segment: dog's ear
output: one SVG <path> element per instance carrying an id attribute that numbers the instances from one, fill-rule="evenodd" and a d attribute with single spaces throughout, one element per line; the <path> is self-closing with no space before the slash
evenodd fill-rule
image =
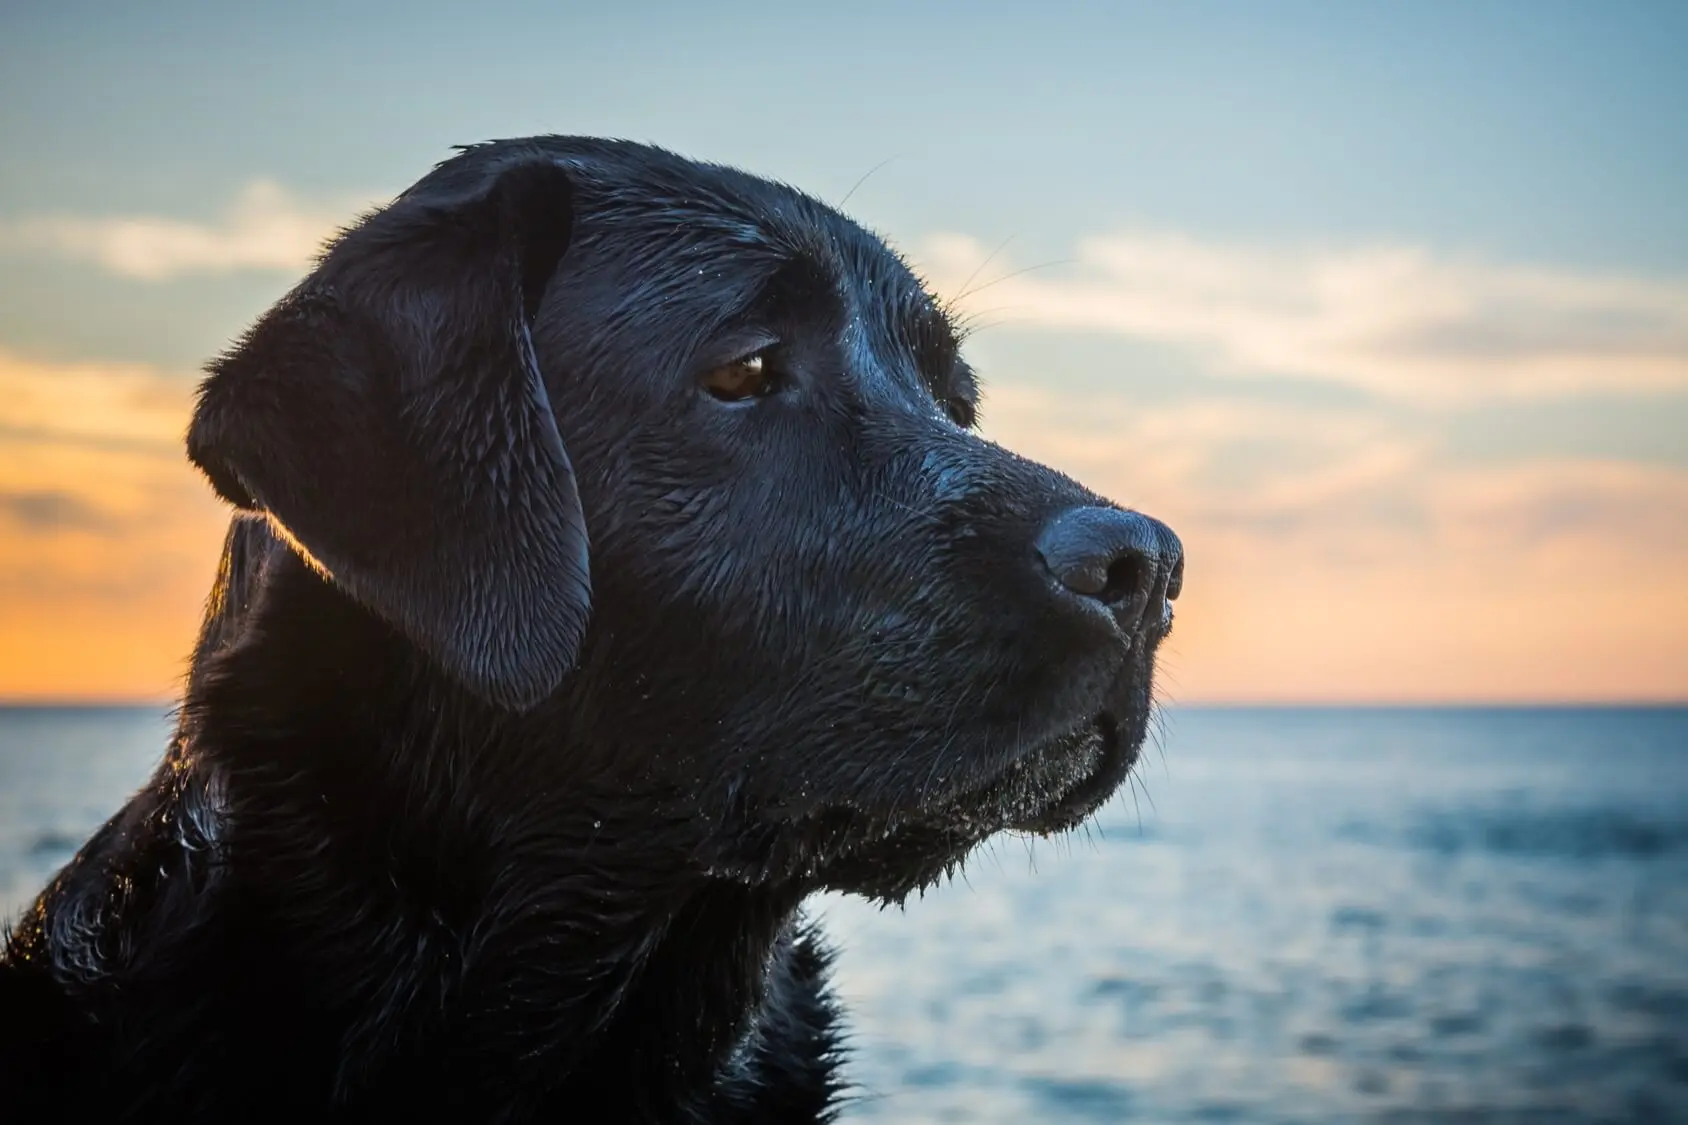
<path id="1" fill-rule="evenodd" d="M 530 323 L 569 242 L 573 198 L 566 171 L 538 157 L 486 173 L 478 183 L 434 188 L 428 179 L 339 239 L 314 271 L 208 370 L 188 435 L 188 454 L 226 500 L 265 513 L 280 534 L 345 593 L 393 626 L 461 683 L 491 702 L 514 709 L 528 708 L 554 690 L 576 660 L 590 608 L 588 544 L 574 472 L 561 440 L 530 337 Z"/>

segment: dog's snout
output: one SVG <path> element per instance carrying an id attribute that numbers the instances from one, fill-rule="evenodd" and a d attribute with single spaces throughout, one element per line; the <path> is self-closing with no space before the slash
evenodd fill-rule
<path id="1" fill-rule="evenodd" d="M 1052 575 L 1068 592 L 1098 601 L 1108 608 L 1128 631 L 1165 629 L 1171 622 L 1170 601 L 1179 597 L 1183 576 L 1183 552 L 1177 535 L 1162 522 L 1139 513 L 1099 507 L 1080 507 L 1063 512 L 1047 523 L 1036 543 L 1037 552 Z"/>

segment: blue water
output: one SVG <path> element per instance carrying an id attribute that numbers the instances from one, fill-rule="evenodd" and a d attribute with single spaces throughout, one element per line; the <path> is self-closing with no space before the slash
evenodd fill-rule
<path id="1" fill-rule="evenodd" d="M 1163 749 L 1148 752 L 1138 785 L 1111 804 L 1089 830 L 1060 841 L 1001 840 L 970 864 L 965 877 L 897 911 L 831 898 L 816 903 L 842 950 L 837 980 L 851 1012 L 856 1093 L 845 1122 L 1688 1122 L 1688 710 L 1176 710 L 1166 714 Z M 144 778 L 163 747 L 164 717 L 136 711 L 0 711 L 0 911 L 13 914 L 86 833 Z"/>

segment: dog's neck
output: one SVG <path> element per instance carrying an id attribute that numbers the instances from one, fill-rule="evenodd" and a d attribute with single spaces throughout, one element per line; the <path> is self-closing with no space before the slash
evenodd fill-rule
<path id="1" fill-rule="evenodd" d="M 177 742 L 149 797 L 126 815 L 170 830 L 137 853 L 129 830 L 103 834 L 115 856 L 163 869 L 152 899 L 105 925 L 131 928 L 150 911 L 190 910 L 185 894 L 210 895 L 209 920 L 175 951 L 108 932 L 105 946 L 147 949 L 147 966 L 113 966 L 118 974 L 188 973 L 206 1006 L 184 1016 L 183 1040 L 251 1036 L 281 1070 L 330 1080 L 335 1100 L 392 1114 L 409 1105 L 424 1117 L 451 1103 L 506 1106 L 505 1120 L 539 1113 L 553 1098 L 643 1102 L 628 1120 L 755 1120 L 757 1089 L 811 1090 L 817 1118 L 832 1092 L 831 1011 L 820 982 L 825 960 L 795 929 L 801 889 L 736 885 L 709 878 L 664 840 L 615 822 L 616 795 L 587 767 L 563 793 L 534 782 L 522 755 L 533 748 L 500 721 L 445 727 L 432 693 L 452 690 L 395 649 L 395 638 L 298 566 L 284 563 L 197 663 Z M 802 1058 L 761 1038 L 760 1023 L 771 1019 L 789 1044 L 795 1020 L 812 1049 Z M 297 1042 L 338 1044 L 335 1058 L 297 1058 Z M 170 863 L 196 866 L 172 882 Z M 757 1070 L 782 1068 L 777 1084 Z"/>

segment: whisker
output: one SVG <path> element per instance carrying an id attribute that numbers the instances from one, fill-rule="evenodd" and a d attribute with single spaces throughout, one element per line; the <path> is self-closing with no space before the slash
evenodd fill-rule
<path id="1" fill-rule="evenodd" d="M 1012 279 L 1036 271 L 1077 262 L 1077 258 L 1064 258 L 1050 261 L 1017 269 L 972 289 L 968 289 L 953 298 L 953 302 L 958 303 L 969 297 Z"/>
<path id="2" fill-rule="evenodd" d="M 1017 235 L 1011 233 L 1001 241 L 975 268 L 963 282 L 957 295 L 948 302 L 952 306 L 958 303 L 968 295 L 970 285 L 989 264 Z"/>
<path id="3" fill-rule="evenodd" d="M 903 152 L 894 154 L 882 160 L 871 168 L 858 179 L 838 202 L 836 206 L 840 211 L 848 201 L 855 193 L 870 177 L 890 163 L 909 154 Z"/>
<path id="4" fill-rule="evenodd" d="M 1136 778 L 1137 783 L 1140 787 L 1144 798 L 1150 805 L 1152 814 L 1158 817 L 1158 809 L 1144 779 L 1140 778 Z M 1133 774 L 1129 776 L 1137 776 Z"/>
<path id="5" fill-rule="evenodd" d="M 884 501 L 933 526 L 941 526 L 941 521 L 935 511 L 916 508 L 880 490 L 876 489 L 873 493 L 874 498 Z"/>

